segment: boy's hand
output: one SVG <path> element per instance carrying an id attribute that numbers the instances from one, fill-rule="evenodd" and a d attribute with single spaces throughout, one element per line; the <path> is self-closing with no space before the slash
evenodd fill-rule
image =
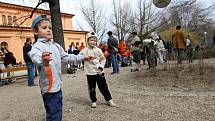
<path id="1" fill-rule="evenodd" d="M 96 57 L 92 55 L 87 55 L 89 56 L 85 56 L 84 59 L 84 60 L 89 61 L 96 59 Z"/>
<path id="2" fill-rule="evenodd" d="M 99 69 L 97 69 L 97 73 L 98 75 L 102 75 L 102 71 Z"/>
<path id="3" fill-rule="evenodd" d="M 48 65 L 50 63 L 48 62 L 52 60 L 51 55 L 53 53 L 49 52 L 46 51 L 42 53 L 42 60 L 44 61 L 45 65 Z"/>

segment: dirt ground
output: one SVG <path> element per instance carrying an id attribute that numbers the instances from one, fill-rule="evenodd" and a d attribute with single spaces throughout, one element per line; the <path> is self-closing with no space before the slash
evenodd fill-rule
<path id="1" fill-rule="evenodd" d="M 174 62 L 169 62 L 165 71 L 163 65 L 159 65 L 155 75 L 152 70 L 148 70 L 145 64 L 140 72 L 130 72 L 130 69 L 134 66 L 124 67 L 120 68 L 120 74 L 116 75 L 110 75 L 111 68 L 105 69 L 106 78 L 114 101 L 117 105 L 117 107 L 110 107 L 106 105 L 101 93 L 97 90 L 97 96 L 98 100 L 97 104 L 97 108 L 92 109 L 90 106 L 90 102 L 88 96 L 86 77 L 83 70 L 78 70 L 75 78 L 73 74 L 67 74 L 63 75 L 64 82 L 63 83 L 64 106 L 63 117 L 63 121 L 214 121 L 215 117 L 215 60 L 215 59 L 204 60 L 204 66 L 201 66 L 200 62 L 196 61 L 191 65 L 186 64 L 182 67 L 174 67 Z M 2 86 L 0 88 L 0 121 L 44 121 L 45 117 L 45 111 L 40 93 L 39 86 L 33 87 L 26 86 L 26 79 L 18 80 L 13 84 Z"/>

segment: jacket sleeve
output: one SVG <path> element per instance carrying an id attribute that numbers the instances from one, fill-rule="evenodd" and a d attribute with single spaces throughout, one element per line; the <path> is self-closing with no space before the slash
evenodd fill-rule
<path id="1" fill-rule="evenodd" d="M 57 45 L 60 53 L 61 59 L 63 62 L 71 62 L 82 61 L 84 59 L 84 55 L 78 54 L 80 55 L 68 54 L 66 53 L 63 48 L 59 45 Z"/>
<path id="2" fill-rule="evenodd" d="M 27 53 L 31 59 L 34 64 L 41 66 L 43 65 L 42 54 L 43 51 L 42 50 L 39 45 L 40 44 L 35 44 L 34 46 L 33 44 L 31 51 Z"/>

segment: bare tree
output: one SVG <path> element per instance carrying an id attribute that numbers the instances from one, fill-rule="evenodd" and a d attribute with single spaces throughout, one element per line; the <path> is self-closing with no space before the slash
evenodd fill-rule
<path id="1" fill-rule="evenodd" d="M 153 6 L 152 1 L 148 2 L 147 2 L 144 0 L 138 0 L 138 1 L 135 8 L 138 8 L 132 11 L 136 11 L 132 17 L 132 18 L 130 22 L 130 26 L 135 27 L 134 29 L 138 32 L 141 38 L 142 39 L 148 35 L 150 33 L 156 30 L 166 23 L 164 23 L 164 21 L 162 21 L 163 16 L 162 12 L 166 10 L 164 9 L 163 9 L 160 11 L 159 11 L 154 7 Z M 135 25 L 132 25 L 133 24 Z"/>
<path id="2" fill-rule="evenodd" d="M 100 2 L 99 4 L 99 0 L 89 0 L 89 3 L 85 4 L 80 3 L 81 5 L 81 11 L 86 21 L 89 25 L 91 29 L 91 30 L 100 35 L 99 39 L 102 39 L 104 35 L 104 34 L 107 30 L 107 20 L 105 16 L 106 15 L 106 11 L 103 11 L 106 9 L 102 8 L 102 6 Z M 81 27 L 82 29 L 84 28 L 82 27 Z"/>
<path id="3" fill-rule="evenodd" d="M 129 32 L 130 27 L 128 21 L 129 23 L 129 18 L 131 17 L 129 17 L 131 14 L 131 10 L 129 6 L 131 4 L 124 2 L 123 4 L 122 0 L 114 0 L 112 1 L 113 5 L 113 16 L 114 16 L 113 20 L 110 21 L 113 26 L 115 27 L 117 36 L 119 40 L 124 39 L 125 35 Z"/>
<path id="4" fill-rule="evenodd" d="M 18 21 L 20 19 L 24 18 L 18 25 L 18 26 L 23 24 L 27 19 L 32 18 L 35 12 L 40 5 L 44 3 L 48 3 L 49 5 L 51 15 L 52 27 L 54 41 L 58 43 L 64 48 L 65 48 L 64 42 L 64 38 L 62 24 L 61 18 L 60 5 L 59 0 L 38 0 L 38 4 L 37 5 L 31 13 L 32 14 L 25 15 L 19 18 L 12 22 Z M 25 2 L 24 0 L 22 1 Z"/>
<path id="5" fill-rule="evenodd" d="M 197 0 L 188 0 L 179 2 L 172 3 L 172 4 L 168 11 L 172 14 L 171 15 L 169 19 L 171 20 L 171 25 L 174 26 L 178 24 L 180 24 L 185 28 L 190 31 L 195 32 L 197 35 L 202 35 L 203 38 L 204 34 L 203 36 L 204 31 L 210 32 L 209 33 L 209 35 L 213 35 L 212 31 L 214 30 L 214 19 L 213 21 L 211 17 L 210 19 L 210 13 L 212 13 L 213 12 L 215 8 L 215 4 L 211 4 L 208 6 L 202 6 L 202 4 L 198 2 L 197 1 Z M 201 36 L 199 36 L 199 39 L 202 40 Z"/>

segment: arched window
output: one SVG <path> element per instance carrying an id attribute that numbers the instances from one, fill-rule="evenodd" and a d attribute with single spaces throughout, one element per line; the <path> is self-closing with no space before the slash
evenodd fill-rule
<path id="1" fill-rule="evenodd" d="M 5 26 L 6 24 L 6 16 L 4 15 L 2 15 L 2 25 Z"/>
<path id="2" fill-rule="evenodd" d="M 12 26 L 12 17 L 10 16 L 8 16 L 8 25 L 11 26 Z"/>

